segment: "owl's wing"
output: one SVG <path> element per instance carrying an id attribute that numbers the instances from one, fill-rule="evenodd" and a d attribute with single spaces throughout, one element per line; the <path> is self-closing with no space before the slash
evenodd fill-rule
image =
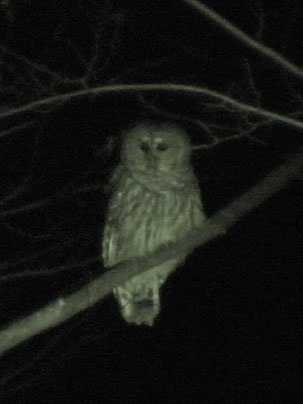
<path id="1" fill-rule="evenodd" d="M 113 193 L 109 203 L 106 219 L 105 225 L 103 230 L 102 249 L 102 253 L 103 263 L 105 267 L 110 267 L 116 264 L 118 260 L 119 231 L 118 216 L 119 212 L 120 196 L 119 192 L 117 192 L 117 184 L 121 175 L 121 168 L 118 166 L 114 171 L 108 183 L 108 190 Z"/>
<path id="2" fill-rule="evenodd" d="M 110 267 L 115 264 L 116 259 L 117 255 L 117 245 L 118 233 L 113 225 L 110 222 L 105 225 L 104 230 L 102 248 L 102 252 L 103 262 L 105 267 Z"/>
<path id="3" fill-rule="evenodd" d="M 121 196 L 119 192 L 115 192 L 112 197 L 110 203 L 104 228 L 103 233 L 102 253 L 104 266 L 106 267 L 110 267 L 116 264 L 120 261 L 121 251 L 121 239 L 122 235 L 120 230 L 120 225 L 119 220 L 121 220 L 120 207 L 120 200 Z"/>
<path id="4" fill-rule="evenodd" d="M 191 227 L 201 227 L 203 223 L 207 218 L 201 198 L 199 184 L 195 181 L 194 180 L 192 191 L 189 197 L 190 210 L 191 214 Z"/>

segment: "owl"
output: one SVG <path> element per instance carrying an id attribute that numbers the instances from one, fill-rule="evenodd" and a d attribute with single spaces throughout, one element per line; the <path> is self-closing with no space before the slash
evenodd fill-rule
<path id="1" fill-rule="evenodd" d="M 102 254 L 104 266 L 109 268 L 127 259 L 145 255 L 154 251 L 161 246 L 184 237 L 187 232 L 202 225 L 206 218 L 203 210 L 198 183 L 193 171 L 190 159 L 191 155 L 191 146 L 189 138 L 185 130 L 175 124 L 166 122 L 158 123 L 144 121 L 136 123 L 131 129 L 124 133 L 121 147 L 120 160 L 111 180 L 112 188 L 103 234 Z M 170 274 L 183 262 L 185 256 L 171 259 L 141 274 L 135 276 L 113 290 L 114 296 L 117 301 L 123 318 L 130 324 L 152 326 L 160 311 L 160 290 Z"/>

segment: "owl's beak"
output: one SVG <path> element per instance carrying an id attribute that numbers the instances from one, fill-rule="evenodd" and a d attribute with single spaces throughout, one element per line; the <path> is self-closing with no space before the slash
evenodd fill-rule
<path id="1" fill-rule="evenodd" d="M 147 157 L 148 159 L 148 164 L 149 166 L 152 170 L 157 168 L 157 157 L 153 150 L 151 148 L 150 152 Z"/>
<path id="2" fill-rule="evenodd" d="M 145 153 L 146 160 L 147 162 L 148 168 L 152 170 L 156 169 L 157 165 L 157 157 L 156 152 L 151 144 L 144 144 L 144 146 L 143 150 Z"/>

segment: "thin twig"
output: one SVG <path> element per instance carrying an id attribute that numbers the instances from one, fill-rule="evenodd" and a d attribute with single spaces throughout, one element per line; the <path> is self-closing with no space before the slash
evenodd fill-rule
<path id="1" fill-rule="evenodd" d="M 36 122 L 32 120 L 22 124 L 15 126 L 12 127 L 6 130 L 0 131 L 0 138 L 2 138 L 6 136 L 10 135 L 14 133 L 22 130 L 30 126 L 32 126 L 37 123 Z"/>
<path id="2" fill-rule="evenodd" d="M 78 267 L 82 267 L 89 264 L 97 262 L 98 258 L 96 257 L 90 257 L 82 261 L 71 263 L 67 263 L 63 265 L 48 268 L 41 270 L 25 270 L 21 272 L 16 273 L 6 274 L 0 277 L 0 283 L 1 285 L 6 282 L 14 281 L 18 279 L 33 278 L 38 278 L 53 276 L 59 273 L 65 272 Z"/>
<path id="3" fill-rule="evenodd" d="M 72 238 L 70 239 L 64 240 L 60 240 L 59 242 L 49 246 L 49 247 L 35 251 L 34 253 L 19 257 L 14 259 L 15 260 L 1 262 L 0 265 L 0 271 L 4 271 L 13 266 L 21 265 L 21 264 L 29 262 L 41 257 L 43 255 L 45 255 L 49 253 L 68 246 L 78 241 L 78 239 L 76 238 Z"/>
<path id="4" fill-rule="evenodd" d="M 61 76 L 57 73 L 51 70 L 46 66 L 42 64 L 33 61 L 22 55 L 16 53 L 9 49 L 8 49 L 2 45 L 0 45 L 0 50 L 4 53 L 25 64 L 31 68 L 41 73 L 45 73 L 46 74 L 54 80 L 60 80 Z"/>

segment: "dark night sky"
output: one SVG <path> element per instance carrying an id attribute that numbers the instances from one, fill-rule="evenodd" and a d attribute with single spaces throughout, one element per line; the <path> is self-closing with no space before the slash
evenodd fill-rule
<path id="1" fill-rule="evenodd" d="M 300 387 L 297 383 L 298 367 L 302 357 L 302 201 L 302 182 L 297 180 L 234 226 L 227 235 L 195 251 L 163 289 L 163 310 L 153 329 L 126 326 L 120 318 L 114 300 L 110 297 L 66 324 L 31 340 L 10 353 L 0 363 L 0 403 L 126 403 L 159 402 L 161 398 L 171 403 L 278 403 L 283 393 L 292 404 L 291 395 Z M 61 295 L 73 291 L 102 271 L 102 266 L 94 260 L 100 250 L 100 238 L 107 199 L 106 183 L 117 158 L 120 131 L 139 117 L 163 118 L 173 114 L 187 128 L 194 144 L 206 143 L 209 139 L 192 121 L 198 119 L 222 125 L 230 136 L 238 122 L 237 114 L 214 114 L 205 109 L 206 101 L 178 94 L 150 94 L 145 103 L 136 94 L 124 94 L 80 98 L 49 109 L 0 120 L 0 131 L 29 122 L 29 126 L 0 139 L 1 227 L 0 264 L 1 275 L 16 275 L 9 280 L 0 281 L 0 313 L 2 326 Z M 249 66 L 263 107 L 285 113 L 298 110 L 294 93 L 302 94 L 300 83 L 241 45 L 179 1 L 34 1 L 12 1 L 8 13 L 4 7 L 0 20 L 0 43 L 28 61 L 3 52 L 0 60 L 1 110 L 54 94 L 81 88 L 80 78 L 89 64 L 97 32 L 99 55 L 88 84 L 174 82 L 210 87 L 220 91 L 235 90 L 232 94 L 246 102 L 255 102 L 256 98 L 248 82 L 245 67 Z M 255 134 L 264 144 L 244 140 L 224 143 L 216 147 L 193 153 L 193 163 L 200 182 L 207 213 L 211 215 L 253 185 L 301 145 L 300 133 L 282 125 L 274 124 L 257 130 Z M 302 65 L 302 7 L 299 2 L 246 0 L 241 2 L 210 0 L 205 2 L 251 35 L 257 35 L 257 9 L 263 8 L 265 17 L 262 39 L 298 65 Z M 8 211 L 42 199 L 41 207 L 13 212 Z M 33 68 L 30 60 L 48 67 L 48 72 Z M 92 258 L 92 264 L 68 266 Z M 25 271 L 36 271 L 35 276 L 22 276 Z M 151 109 L 152 103 L 158 107 L 156 112 Z M 13 196 L 2 204 L 7 195 Z"/>

